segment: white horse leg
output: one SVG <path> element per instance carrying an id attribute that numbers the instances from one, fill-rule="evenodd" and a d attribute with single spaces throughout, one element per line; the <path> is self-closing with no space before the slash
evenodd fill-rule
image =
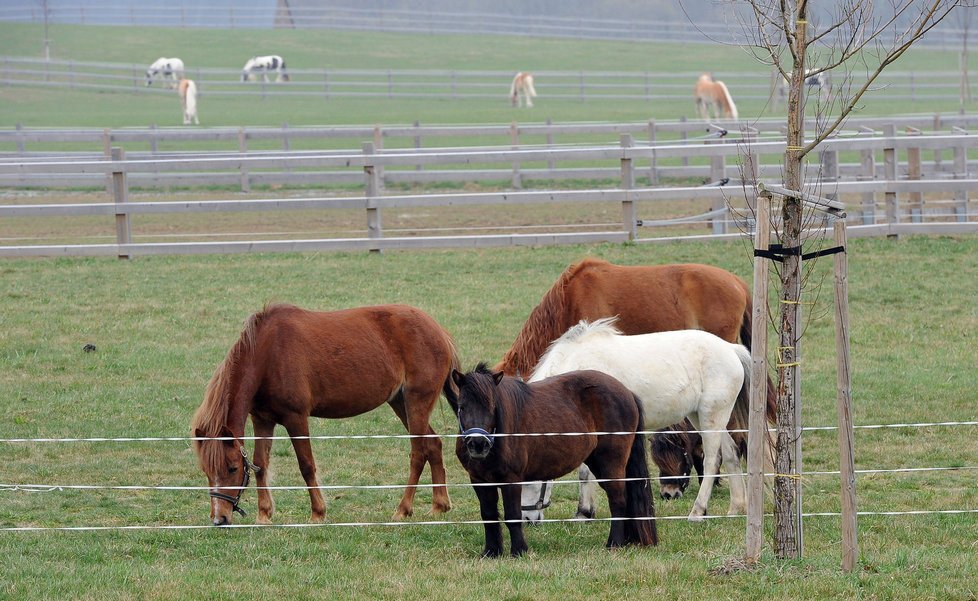
<path id="1" fill-rule="evenodd" d="M 722 462 L 730 483 L 730 505 L 727 516 L 746 514 L 746 486 L 740 461 L 737 455 L 736 446 L 729 432 L 724 432 L 721 437 Z"/>
<path id="2" fill-rule="evenodd" d="M 711 431 L 717 428 L 707 424 L 703 427 L 695 420 L 690 419 L 698 430 L 711 430 L 707 432 L 701 432 L 704 454 L 704 475 L 693 508 L 688 517 L 689 521 L 701 521 L 706 514 L 713 487 L 718 473 L 718 466 L 721 442 L 719 433 Z M 719 426 L 722 428 L 726 424 Z"/>
<path id="3" fill-rule="evenodd" d="M 579 504 L 575 518 L 593 519 L 596 514 L 596 503 L 595 503 L 597 488 L 597 484 L 591 471 L 587 466 L 582 464 L 579 469 L 578 473 L 580 482 L 579 487 Z"/>

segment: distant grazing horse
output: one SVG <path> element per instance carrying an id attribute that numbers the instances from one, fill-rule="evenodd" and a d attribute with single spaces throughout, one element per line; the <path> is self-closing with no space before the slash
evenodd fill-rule
<path id="1" fill-rule="evenodd" d="M 533 107 L 532 98 L 537 96 L 533 83 L 534 79 L 532 74 L 528 72 L 518 72 L 514 77 L 511 84 L 510 95 L 512 106 L 519 107 L 524 105 L 529 108 Z"/>
<path id="2" fill-rule="evenodd" d="M 238 502 L 253 470 L 257 471 L 259 523 L 270 523 L 274 505 L 268 489 L 268 466 L 274 426 L 281 423 L 289 434 L 310 496 L 314 523 L 324 520 L 326 508 L 316 477 L 316 466 L 309 437 L 309 416 L 334 419 L 360 415 L 387 402 L 411 435 L 434 435 L 428 419 L 443 389 L 451 389 L 451 371 L 459 365 L 455 346 L 449 334 L 429 316 L 418 309 L 403 305 L 387 305 L 326 312 L 308 311 L 288 304 L 271 305 L 247 319 L 244 331 L 213 374 L 200 407 L 192 418 L 192 431 L 195 439 L 194 447 L 211 489 L 211 518 L 214 525 L 229 525 L 233 510 L 243 514 Z M 434 436 L 411 438 L 410 469 L 407 488 L 394 515 L 396 519 L 411 515 L 416 487 L 426 462 L 431 465 L 434 513 L 445 512 L 451 509 L 440 440 Z M 250 414 L 256 438 L 253 465 L 249 460 L 241 440 Z"/>
<path id="3" fill-rule="evenodd" d="M 605 374 L 593 371 L 574 372 L 531 384 L 490 371 L 481 363 L 475 371 L 464 374 L 454 370 L 451 376 L 458 389 L 457 398 L 445 394 L 458 419 L 461 434 L 456 443 L 456 454 L 469 475 L 480 504 L 480 512 L 485 531 L 484 558 L 502 555 L 503 544 L 498 505 L 501 490 L 506 525 L 510 533 L 512 557 L 527 552 L 520 510 L 521 482 L 528 479 L 551 479 L 567 474 L 584 461 L 604 481 L 600 484 L 607 494 L 612 520 L 607 546 L 613 548 L 629 544 L 656 545 L 658 539 L 644 447 L 644 436 L 636 432 L 643 420 L 641 401 L 618 381 Z M 519 436 L 534 433 L 583 433 L 600 431 L 617 433 L 612 435 Z"/>
<path id="4" fill-rule="evenodd" d="M 197 87 L 194 81 L 189 79 L 181 79 L 178 85 L 178 92 L 180 97 L 183 114 L 183 124 L 187 125 L 191 124 L 191 120 L 195 124 L 199 124 L 197 112 Z"/>
<path id="5" fill-rule="evenodd" d="M 699 116 L 704 120 L 725 118 L 735 120 L 739 119 L 737 108 L 727 87 L 722 81 L 714 80 L 711 75 L 704 73 L 699 78 L 694 87 L 694 100 Z"/>
<path id="6" fill-rule="evenodd" d="M 168 88 L 172 88 L 176 86 L 178 81 L 184 77 L 184 64 L 182 60 L 178 58 L 167 58 L 161 57 L 151 64 L 149 68 L 146 72 L 146 86 L 150 86 L 157 79 L 161 80 Z"/>
<path id="7" fill-rule="evenodd" d="M 275 55 L 269 55 L 250 58 L 245 64 L 242 71 L 242 81 L 244 82 L 256 80 L 257 74 L 261 75 L 262 81 L 268 82 L 268 72 L 276 72 L 276 82 L 285 82 L 289 81 L 289 76 L 286 70 L 286 65 L 281 56 Z"/>
<path id="8" fill-rule="evenodd" d="M 595 258 L 588 258 L 566 268 L 528 317 L 510 348 L 495 367 L 509 375 L 531 376 L 537 363 L 549 344 L 581 320 L 593 321 L 601 318 L 618 316 L 617 327 L 627 335 L 686 329 L 703 329 L 731 342 L 739 341 L 750 348 L 752 300 L 750 288 L 739 277 L 721 268 L 698 264 L 673 264 L 649 266 L 620 266 Z M 548 492 L 527 484 L 524 516 L 531 521 L 541 519 Z M 684 465 L 681 446 L 668 445 L 657 448 L 653 445 L 653 458 L 659 466 Z M 773 424 L 776 414 L 774 388 L 769 381 L 767 395 L 767 417 Z M 661 472 L 663 489 L 677 476 L 689 475 L 687 471 Z M 578 507 L 578 514 L 586 517 L 593 516 L 593 505 Z M 746 439 L 746 434 L 733 433 L 740 446 Z M 683 424 L 673 424 L 669 430 L 682 430 Z M 657 452 L 675 454 L 679 457 L 660 456 Z"/>
<path id="9" fill-rule="evenodd" d="M 712 334 L 699 330 L 684 330 L 625 336 L 614 327 L 615 318 L 604 318 L 591 323 L 583 320 L 552 344 L 537 365 L 530 383 L 561 374 L 584 369 L 596 370 L 614 376 L 641 399 L 644 418 L 643 429 L 658 429 L 687 418 L 701 432 L 704 452 L 704 480 L 689 516 L 690 520 L 702 519 L 706 514 L 721 455 L 731 482 L 731 498 L 728 516 L 743 513 L 746 508 L 746 492 L 735 443 L 726 429 L 729 421 L 737 429 L 746 429 L 748 424 L 750 379 L 752 364 L 750 351 L 741 345 L 730 343 Z"/>
<path id="10" fill-rule="evenodd" d="M 814 69 L 805 69 L 805 76 L 804 85 L 810 92 L 815 90 L 819 101 L 824 103 L 831 98 L 832 86 L 828 71 L 821 71 Z M 788 71 L 785 76 L 780 76 L 780 83 L 778 91 L 779 100 L 786 102 L 788 94 L 789 80 L 791 76 L 792 72 Z"/>

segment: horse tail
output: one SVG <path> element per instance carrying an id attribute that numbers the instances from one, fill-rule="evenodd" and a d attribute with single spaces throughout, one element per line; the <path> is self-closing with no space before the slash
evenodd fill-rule
<path id="1" fill-rule="evenodd" d="M 533 83 L 533 78 L 532 74 L 527 73 L 525 76 L 525 84 L 528 97 L 536 97 L 537 95 Z"/>
<path id="2" fill-rule="evenodd" d="M 724 97 L 724 102 L 726 106 L 729 117 L 734 120 L 738 120 L 739 118 L 737 108 L 727 87 L 722 81 L 715 82 L 719 85 Z"/>
<path id="3" fill-rule="evenodd" d="M 195 82 L 192 80 L 183 80 L 187 82 L 185 94 L 186 110 L 189 116 L 196 116 L 197 108 L 197 88 Z"/>
<path id="4" fill-rule="evenodd" d="M 445 333 L 450 345 L 452 354 L 450 363 L 450 367 L 442 388 L 444 396 L 452 408 L 456 409 L 458 405 L 458 389 L 454 381 L 453 372 L 460 369 L 460 361 L 457 348 L 452 337 Z"/>
<path id="5" fill-rule="evenodd" d="M 630 519 L 625 522 L 625 544 L 636 543 L 643 545 L 658 545 L 658 539 L 655 515 L 654 501 L 651 492 L 650 479 L 645 449 L 646 435 L 637 431 L 633 439 L 631 450 L 626 465 L 626 514 Z M 637 429 L 641 430 L 645 422 L 641 399 L 633 394 L 633 398 L 639 413 Z"/>
<path id="6" fill-rule="evenodd" d="M 514 77 L 511 84 L 510 93 L 510 97 L 516 97 L 517 93 L 517 83 L 520 79 L 521 73 L 517 73 Z"/>
<path id="7" fill-rule="evenodd" d="M 282 81 L 286 81 L 286 82 L 290 81 L 290 77 L 287 71 L 286 64 L 283 58 L 280 65 L 280 72 Z"/>
<path id="8" fill-rule="evenodd" d="M 752 359 L 750 351 L 741 345 L 734 345 L 735 350 L 742 364 L 744 371 L 744 380 L 733 409 L 730 422 L 730 429 L 746 430 L 749 428 L 750 394 L 752 371 Z M 764 468 L 766 473 L 773 471 L 773 443 L 770 433 L 766 431 L 763 441 Z M 744 434 L 742 438 L 733 436 L 738 442 L 738 453 L 743 457 L 747 455 L 746 443 L 748 437 Z M 768 397 L 772 396 L 772 386 L 769 379 L 768 386 Z M 769 413 L 772 407 L 769 401 L 768 406 Z M 770 413 L 768 417 L 769 421 L 772 419 Z"/>

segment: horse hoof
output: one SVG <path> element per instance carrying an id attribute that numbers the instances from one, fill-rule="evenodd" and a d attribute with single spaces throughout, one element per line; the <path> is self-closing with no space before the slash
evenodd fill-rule
<path id="1" fill-rule="evenodd" d="M 699 513 L 695 512 L 690 513 L 688 517 L 688 522 L 701 522 L 705 521 L 705 514 Z"/>
<path id="2" fill-rule="evenodd" d="M 315 513 L 311 514 L 310 523 L 323 523 L 326 517 L 325 512 L 321 513 Z"/>
<path id="3" fill-rule="evenodd" d="M 256 523 L 260 525 L 271 525 L 272 523 L 271 516 L 267 515 L 259 514 L 256 518 Z"/>
<path id="4" fill-rule="evenodd" d="M 394 521 L 399 521 L 412 516 L 413 514 L 413 510 L 402 508 L 398 508 L 394 513 L 391 518 Z"/>
<path id="5" fill-rule="evenodd" d="M 584 520 L 593 520 L 595 517 L 595 512 L 593 509 L 589 510 L 579 508 L 575 515 L 575 519 Z"/>
<path id="6" fill-rule="evenodd" d="M 449 512 L 452 508 L 452 504 L 450 502 L 444 504 L 440 503 L 436 504 L 433 504 L 432 509 L 432 514 L 440 514 Z"/>

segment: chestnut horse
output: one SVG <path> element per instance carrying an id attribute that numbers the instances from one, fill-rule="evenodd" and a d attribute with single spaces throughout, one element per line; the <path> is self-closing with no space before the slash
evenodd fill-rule
<path id="1" fill-rule="evenodd" d="M 699 116 L 704 120 L 708 120 L 712 117 L 716 119 L 725 118 L 735 120 L 739 119 L 737 108 L 727 87 L 722 81 L 715 80 L 711 75 L 704 73 L 699 78 L 694 87 L 694 100 Z"/>
<path id="2" fill-rule="evenodd" d="M 519 107 L 524 104 L 528 108 L 532 108 L 533 104 L 532 99 L 537 95 L 533 84 L 534 80 L 532 74 L 528 72 L 518 72 L 514 77 L 511 84 L 510 95 L 512 106 Z"/>
<path id="3" fill-rule="evenodd" d="M 466 375 L 454 370 L 451 376 L 458 389 L 457 398 L 446 392 L 446 396 L 458 419 L 461 435 L 456 442 L 456 454 L 469 475 L 480 504 L 480 512 L 485 531 L 484 557 L 501 556 L 503 544 L 498 505 L 501 490 L 506 524 L 510 534 L 512 556 L 522 555 L 527 549 L 520 512 L 521 482 L 527 479 L 553 479 L 571 471 L 583 462 L 597 474 L 608 497 L 612 520 L 607 546 L 613 548 L 630 544 L 655 545 L 658 541 L 653 502 L 649 487 L 644 435 L 638 432 L 644 419 L 642 403 L 629 389 L 612 377 L 598 371 L 576 371 L 528 384 L 499 372 L 492 373 L 482 364 Z M 609 435 L 586 434 L 557 436 L 532 436 L 541 433 L 585 433 L 598 431 L 615 432 Z"/>
<path id="4" fill-rule="evenodd" d="M 451 337 L 433 318 L 416 308 L 403 305 L 387 305 L 326 312 L 308 311 L 289 304 L 270 305 L 248 318 L 243 332 L 211 377 L 202 403 L 191 420 L 195 450 L 211 490 L 211 518 L 214 525 L 230 524 L 232 511 L 244 514 L 238 503 L 253 469 L 257 472 L 259 523 L 270 523 L 274 507 L 268 486 L 268 465 L 275 424 L 283 425 L 291 438 L 302 476 L 308 486 L 314 523 L 324 520 L 326 508 L 316 477 L 316 466 L 309 436 L 309 416 L 334 419 L 360 415 L 387 402 L 411 435 L 434 435 L 428 419 L 443 389 L 451 390 L 450 374 L 458 365 L 457 350 Z M 426 462 L 432 467 L 434 513 L 451 510 L 440 441 L 436 436 L 411 438 L 409 482 L 393 518 L 412 515 L 415 490 Z M 248 459 L 242 439 L 249 414 L 256 436 L 253 465 Z"/>
<path id="5" fill-rule="evenodd" d="M 740 342 L 750 349 L 752 300 L 750 288 L 739 277 L 721 268 L 699 264 L 672 264 L 653 266 L 620 266 L 595 258 L 588 258 L 568 267 L 532 311 L 508 351 L 494 369 L 529 378 L 548 345 L 581 320 L 593 321 L 601 318 L 619 316 L 615 326 L 627 335 L 631 335 L 684 329 L 702 329 L 730 342 Z M 659 450 L 680 454 L 677 458 L 652 456 L 658 465 L 677 465 L 682 456 L 678 447 L 664 446 Z M 768 381 L 767 418 L 774 424 L 776 414 L 775 389 Z M 533 487 L 525 486 L 528 506 L 542 496 Z M 731 433 L 740 448 L 745 448 L 746 433 Z M 538 519 L 541 506 L 523 511 L 528 519 Z M 686 473 L 660 473 L 665 484 Z M 593 507 L 581 507 L 577 510 L 581 516 L 593 515 Z M 684 427 L 678 423 L 668 429 L 679 430 Z"/>

